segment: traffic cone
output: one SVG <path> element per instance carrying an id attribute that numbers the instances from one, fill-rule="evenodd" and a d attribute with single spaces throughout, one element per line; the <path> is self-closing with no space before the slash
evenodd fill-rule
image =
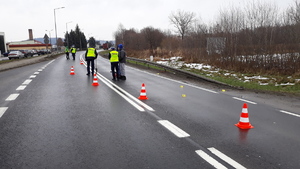
<path id="1" fill-rule="evenodd" d="M 235 125 L 241 129 L 250 129 L 255 127 L 251 125 L 249 121 L 248 112 L 248 107 L 246 103 L 244 103 L 241 114 L 239 123 L 235 124 Z"/>
<path id="2" fill-rule="evenodd" d="M 142 86 L 141 91 L 139 98 L 141 100 L 147 100 L 148 98 L 147 99 L 146 92 L 145 85 L 143 82 Z"/>
<path id="3" fill-rule="evenodd" d="M 80 60 L 80 64 L 83 64 L 83 60 L 81 58 Z"/>
<path id="4" fill-rule="evenodd" d="M 71 70 L 70 75 L 75 75 L 74 68 L 75 67 L 71 66 Z"/>
<path id="5" fill-rule="evenodd" d="M 92 85 L 94 86 L 98 86 L 99 85 L 98 82 L 97 76 L 98 75 L 94 74 L 94 77 Z"/>

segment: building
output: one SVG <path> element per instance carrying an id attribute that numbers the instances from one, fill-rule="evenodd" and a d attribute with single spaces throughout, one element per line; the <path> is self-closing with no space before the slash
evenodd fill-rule
<path id="1" fill-rule="evenodd" d="M 29 29 L 29 40 L 19 41 L 15 42 L 11 42 L 7 43 L 8 47 L 8 50 L 42 50 L 47 49 L 51 50 L 51 44 L 45 44 L 39 41 L 33 39 L 33 36 L 32 29 Z"/>
<path id="2" fill-rule="evenodd" d="M 0 32 L 0 57 L 1 55 L 2 54 L 4 53 L 8 51 L 7 50 L 5 39 L 5 35 L 4 32 Z"/>

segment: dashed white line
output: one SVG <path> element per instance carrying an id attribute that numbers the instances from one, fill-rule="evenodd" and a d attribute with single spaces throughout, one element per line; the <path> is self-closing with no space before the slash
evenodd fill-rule
<path id="1" fill-rule="evenodd" d="M 20 86 L 15 90 L 24 90 L 26 87 L 26 85 L 22 85 Z"/>
<path id="2" fill-rule="evenodd" d="M 36 75 L 32 75 L 28 78 L 32 79 L 36 77 Z"/>
<path id="3" fill-rule="evenodd" d="M 20 94 L 12 94 L 4 101 L 12 101 L 16 99 L 19 95 Z"/>
<path id="4" fill-rule="evenodd" d="M 158 122 L 174 134 L 178 137 L 181 138 L 185 137 L 189 137 L 190 135 L 178 127 L 173 124 L 167 120 L 158 120 Z"/>
<path id="5" fill-rule="evenodd" d="M 40 74 L 39 73 L 39 72 L 35 72 L 34 75 Z"/>
<path id="6" fill-rule="evenodd" d="M 298 114 L 292 113 L 287 111 L 281 110 L 280 111 L 280 112 L 294 116 L 299 117 L 300 117 L 300 115 Z"/>
<path id="7" fill-rule="evenodd" d="M 32 80 L 33 79 L 29 79 L 25 80 L 22 84 L 23 85 L 28 85 Z"/>
<path id="8" fill-rule="evenodd" d="M 212 165 L 213 166 L 218 169 L 227 169 L 227 167 L 226 167 L 213 158 L 203 151 L 201 150 L 196 150 L 195 152 L 202 158 Z"/>
<path id="9" fill-rule="evenodd" d="M 234 99 L 246 102 L 252 104 L 257 104 L 257 103 L 247 100 L 235 97 L 232 98 Z"/>
<path id="10" fill-rule="evenodd" d="M 221 152 L 213 147 L 207 149 L 209 150 L 214 154 L 220 158 L 224 161 L 226 162 L 235 168 L 240 169 L 246 169 L 246 168 L 232 159 Z"/>
<path id="11" fill-rule="evenodd" d="M 0 107 L 0 119 L 2 116 L 8 108 L 9 107 Z"/>

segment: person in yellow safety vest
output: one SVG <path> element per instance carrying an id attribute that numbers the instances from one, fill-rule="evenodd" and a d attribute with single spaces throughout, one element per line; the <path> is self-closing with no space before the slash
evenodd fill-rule
<path id="1" fill-rule="evenodd" d="M 73 60 L 75 60 L 76 50 L 75 46 L 73 45 L 71 49 L 70 50 L 72 54 Z"/>
<path id="2" fill-rule="evenodd" d="M 113 79 L 111 80 L 119 80 L 119 60 L 118 51 L 115 50 L 115 48 L 111 48 L 112 50 L 109 54 L 109 58 L 111 65 L 111 70 Z"/>
<path id="3" fill-rule="evenodd" d="M 67 60 L 69 60 L 69 49 L 67 45 L 65 48 L 65 51 Z"/>
<path id="4" fill-rule="evenodd" d="M 89 76 L 90 74 L 90 65 L 92 70 L 92 75 L 94 75 L 94 60 L 97 59 L 98 54 L 96 50 L 92 45 L 91 47 L 89 47 L 86 51 L 85 55 L 85 59 L 87 62 L 87 74 L 85 74 Z"/>

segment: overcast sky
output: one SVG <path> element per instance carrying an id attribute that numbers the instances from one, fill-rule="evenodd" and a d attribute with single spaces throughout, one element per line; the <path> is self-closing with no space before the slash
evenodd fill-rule
<path id="1" fill-rule="evenodd" d="M 76 23 L 88 39 L 91 35 L 98 40 L 113 40 L 113 34 L 121 23 L 127 29 L 134 28 L 139 30 L 149 26 L 163 30 L 170 29 L 174 29 L 170 23 L 168 18 L 171 13 L 180 10 L 188 12 L 194 12 L 197 16 L 197 18 L 201 18 L 204 23 L 212 23 L 219 14 L 220 9 L 225 9 L 229 7 L 236 6 L 245 7 L 246 2 L 251 1 L 239 0 L 0 0 L 0 32 L 4 32 L 6 37 L 6 42 L 25 40 L 29 38 L 28 29 L 33 29 L 33 38 L 38 38 L 43 37 L 46 32 L 49 36 L 49 30 L 52 38 L 55 37 L 54 9 L 61 7 L 65 8 L 55 10 L 56 15 L 57 33 L 57 37 L 63 37 L 68 26 L 68 31 L 75 29 Z M 295 0 L 260 0 L 260 2 L 266 2 L 274 4 L 282 11 L 293 5 Z"/>

